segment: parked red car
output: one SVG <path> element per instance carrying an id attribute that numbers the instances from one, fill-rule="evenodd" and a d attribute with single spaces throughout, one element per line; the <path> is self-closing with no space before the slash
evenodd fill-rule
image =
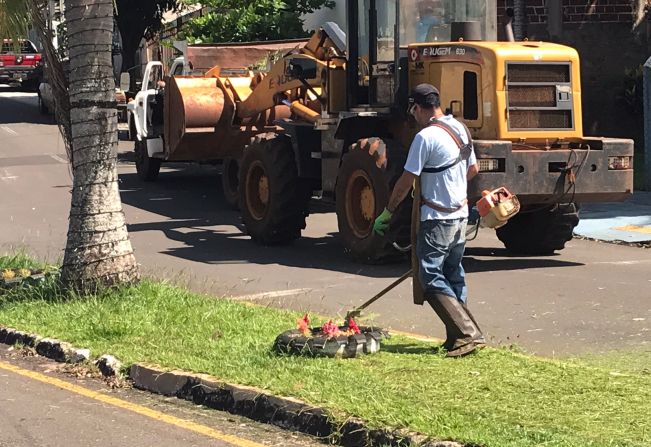
<path id="1" fill-rule="evenodd" d="M 20 85 L 23 89 L 37 90 L 42 75 L 42 56 L 31 41 L 27 40 L 20 40 L 17 48 L 11 40 L 4 39 L 0 53 L 0 84 L 5 84 Z"/>

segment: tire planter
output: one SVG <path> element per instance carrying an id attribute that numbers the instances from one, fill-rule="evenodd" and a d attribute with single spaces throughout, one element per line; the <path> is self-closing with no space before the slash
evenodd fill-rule
<path id="1" fill-rule="evenodd" d="M 380 328 L 372 327 L 360 327 L 361 334 L 345 335 L 330 337 L 323 335 L 320 327 L 316 328 L 311 328 L 312 336 L 306 336 L 299 329 L 285 331 L 276 338 L 272 349 L 279 354 L 352 358 L 367 354 L 379 352 L 382 338 L 389 338 L 389 333 Z M 346 331 L 348 327 L 340 326 L 339 330 Z"/>
<path id="2" fill-rule="evenodd" d="M 46 273 L 40 270 L 20 269 L 5 269 L 0 271 L 0 290 L 14 287 L 22 285 L 36 285 L 44 281 L 51 273 Z"/>

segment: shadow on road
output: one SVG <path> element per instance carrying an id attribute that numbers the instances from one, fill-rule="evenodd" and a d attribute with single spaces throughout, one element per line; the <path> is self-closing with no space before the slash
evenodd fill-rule
<path id="1" fill-rule="evenodd" d="M 134 172 L 120 175 L 120 186 L 123 203 L 163 217 L 149 222 L 129 224 L 129 232 L 160 231 L 170 240 L 180 242 L 183 247 L 163 248 L 162 253 L 192 261 L 209 264 L 242 264 L 251 263 L 264 265 L 277 264 L 294 267 L 330 270 L 372 277 L 397 277 L 409 268 L 407 258 L 403 263 L 388 265 L 364 265 L 353 262 L 349 259 L 334 232 L 318 237 L 305 236 L 286 246 L 265 247 L 254 244 L 245 233 L 238 212 L 232 209 L 223 199 L 219 177 L 219 167 L 177 164 L 165 165 L 157 182 L 143 183 Z M 512 256 L 503 249 L 468 247 L 463 264 L 468 272 L 476 272 L 572 266 L 581 264 L 540 257 L 530 258 Z M 314 200 L 319 213 L 333 212 L 332 208 Z M 119 154 L 122 164 L 132 163 L 132 153 Z"/>
<path id="2" fill-rule="evenodd" d="M 14 88 L 3 88 L 0 88 L 0 124 L 16 124 L 20 123 L 33 124 L 45 124 L 49 125 L 56 124 L 53 114 L 41 114 L 39 110 L 38 97 L 36 93 L 26 92 L 22 92 L 18 89 Z"/>
<path id="3" fill-rule="evenodd" d="M 525 269 L 544 268 L 552 268 L 578 266 L 585 265 L 580 263 L 557 260 L 549 258 L 529 258 L 515 257 L 508 259 L 500 259 L 480 260 L 466 254 L 463 263 L 466 273 L 472 273 L 521 270 Z"/>
<path id="4" fill-rule="evenodd" d="M 286 246 L 265 247 L 254 244 L 244 232 L 239 213 L 231 208 L 223 199 L 218 167 L 193 165 L 171 164 L 166 165 L 157 182 L 147 183 L 140 181 L 135 173 L 120 174 L 120 189 L 123 203 L 164 217 L 155 221 L 129 224 L 129 232 L 161 231 L 168 239 L 182 243 L 184 247 L 163 249 L 163 253 L 189 260 L 209 264 L 240 264 L 251 263 L 264 265 L 277 264 L 295 267 L 322 269 L 356 274 L 372 277 L 399 277 L 408 267 L 407 262 L 395 265 L 368 266 L 351 262 L 334 233 L 329 233 L 320 237 L 305 236 Z M 119 155 L 123 163 L 128 163 L 132 155 Z M 320 213 L 328 212 L 323 205 L 317 204 Z"/>
<path id="5" fill-rule="evenodd" d="M 585 264 L 581 263 L 560 260 L 553 258 L 560 256 L 558 253 L 551 256 L 529 256 L 517 255 L 509 252 L 504 248 L 482 247 L 466 247 L 464 258 L 464 268 L 467 273 L 474 273 L 496 271 L 502 271 L 528 269 L 535 268 L 548 268 L 563 267 L 580 266 Z M 476 257 L 488 258 L 490 259 L 479 259 Z"/>

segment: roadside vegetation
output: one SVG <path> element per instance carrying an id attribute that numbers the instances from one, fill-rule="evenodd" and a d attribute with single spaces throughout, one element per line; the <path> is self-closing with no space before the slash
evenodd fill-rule
<path id="1" fill-rule="evenodd" d="M 435 345 L 397 336 L 384 343 L 379 354 L 348 360 L 275 355 L 270 350 L 277 334 L 295 326 L 299 313 L 255 306 L 240 302 L 199 295 L 169 284 L 146 280 L 137 285 L 113 289 L 82 297 L 62 290 L 53 277 L 39 285 L 0 290 L 0 324 L 71 342 L 76 346 L 89 348 L 97 355 L 110 352 L 128 365 L 135 362 L 150 362 L 166 367 L 211 374 L 227 382 L 255 386 L 279 395 L 290 396 L 331 409 L 334 417 L 343 420 L 349 416 L 359 416 L 374 426 L 405 428 L 437 437 L 496 447 L 551 446 L 651 446 L 651 375 L 643 368 L 630 368 L 624 372 L 612 369 L 613 362 L 586 364 L 576 360 L 566 362 L 532 357 L 505 349 L 485 349 L 476 355 L 454 360 L 435 353 Z M 25 256 L 0 257 L 0 268 L 23 268 L 30 264 Z"/>

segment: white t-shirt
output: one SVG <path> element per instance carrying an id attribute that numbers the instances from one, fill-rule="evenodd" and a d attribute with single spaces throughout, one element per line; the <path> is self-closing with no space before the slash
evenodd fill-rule
<path id="1" fill-rule="evenodd" d="M 422 172 L 423 168 L 436 168 L 446 166 L 454 162 L 459 156 L 459 147 L 446 130 L 435 126 L 428 126 L 420 131 L 415 137 L 411 145 L 404 169 L 413 174 L 421 177 L 421 193 L 424 199 L 441 207 L 454 209 L 462 205 L 467 197 L 467 173 L 468 167 L 476 164 L 476 158 L 473 150 L 468 160 L 464 160 L 452 167 L 441 172 L 435 173 Z M 439 220 L 463 218 L 468 216 L 468 209 L 465 205 L 458 210 L 451 213 L 435 210 L 424 204 L 421 208 L 421 221 L 430 220 Z M 464 143 L 468 144 L 468 136 L 464 126 L 450 115 L 446 115 L 438 120 L 447 124 L 456 130 Z"/>

